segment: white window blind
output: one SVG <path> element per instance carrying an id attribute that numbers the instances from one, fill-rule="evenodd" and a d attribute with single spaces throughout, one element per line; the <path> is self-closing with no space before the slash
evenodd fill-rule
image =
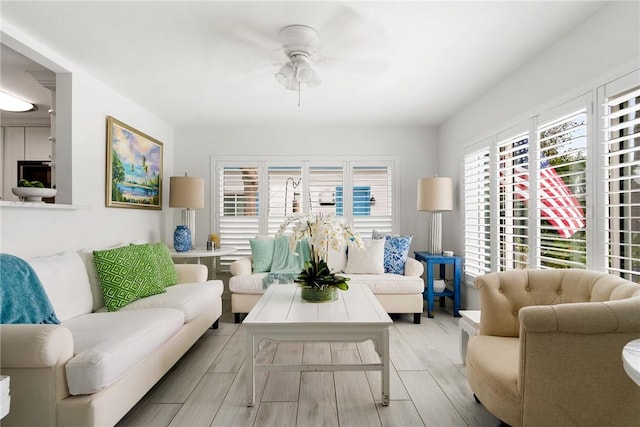
<path id="1" fill-rule="evenodd" d="M 308 186 L 309 195 L 308 200 L 308 212 L 315 214 L 337 214 L 337 206 L 344 206 L 344 192 L 339 189 L 344 189 L 344 166 L 314 164 L 309 167 L 308 178 L 309 185 Z M 339 214 L 343 215 L 344 211 Z"/>
<path id="2" fill-rule="evenodd" d="M 528 161 L 529 139 L 526 132 L 498 142 L 496 146 L 498 167 L 497 168 L 499 212 L 498 236 L 499 242 L 498 270 L 523 269 L 529 266 L 529 227 L 530 223 L 527 203 L 529 198 L 529 182 Z"/>
<path id="3" fill-rule="evenodd" d="M 218 230 L 221 237 L 221 245 L 237 248 L 237 252 L 231 256 L 222 258 L 223 264 L 243 256 L 250 255 L 249 239 L 255 237 L 260 231 L 260 220 L 259 190 L 260 178 L 258 165 L 247 164 L 243 166 L 229 166 L 221 165 L 217 168 L 218 196 Z"/>
<path id="4" fill-rule="evenodd" d="M 491 272 L 491 255 L 490 180 L 490 149 L 488 145 L 464 155 L 464 256 L 466 280 L 471 282 L 475 277 Z"/>
<path id="5" fill-rule="evenodd" d="M 393 232 L 393 183 L 391 166 L 372 165 L 368 166 L 353 166 L 351 175 L 352 197 L 352 223 L 354 228 L 364 238 L 370 238 L 374 229 L 381 232 Z"/>
<path id="6" fill-rule="evenodd" d="M 303 179 L 301 166 L 267 166 L 268 184 L 268 197 L 269 203 L 267 217 L 268 229 L 266 234 L 270 236 L 274 236 L 280 226 L 288 215 L 302 212 L 303 200 Z"/>
<path id="7" fill-rule="evenodd" d="M 333 213 L 342 217 L 366 238 L 370 238 L 373 228 L 386 232 L 393 232 L 393 161 L 375 161 L 370 164 L 359 161 L 355 165 L 349 161 L 334 162 L 312 161 L 275 161 L 260 160 L 252 161 L 220 160 L 213 163 L 216 173 L 213 188 L 217 189 L 214 210 L 216 214 L 213 229 L 220 234 L 222 245 L 238 248 L 234 254 L 222 258 L 222 265 L 228 265 L 231 260 L 251 254 L 249 240 L 258 235 L 274 235 L 287 216 L 296 213 Z"/>
<path id="8" fill-rule="evenodd" d="M 606 268 L 609 272 L 640 283 L 640 85 L 631 89 L 607 96 L 603 106 L 604 112 L 604 197 L 605 213 L 604 236 L 606 248 L 605 255 L 607 261 Z"/>
<path id="9" fill-rule="evenodd" d="M 584 108 L 540 125 L 537 129 L 537 135 L 539 150 L 539 161 L 537 178 L 537 205 L 538 231 L 536 268 L 586 268 L 586 235 L 585 226 L 587 138 L 587 123 L 586 112 Z"/>

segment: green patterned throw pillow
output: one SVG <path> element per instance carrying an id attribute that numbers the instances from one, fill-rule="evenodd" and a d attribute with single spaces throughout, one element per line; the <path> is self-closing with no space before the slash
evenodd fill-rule
<path id="1" fill-rule="evenodd" d="M 178 284 L 178 277 L 175 266 L 166 245 L 162 243 L 150 244 L 155 257 L 158 269 L 159 284 L 165 287 L 168 286 L 172 286 Z"/>
<path id="2" fill-rule="evenodd" d="M 167 291 L 159 282 L 156 259 L 153 251 L 149 245 L 130 245 L 102 251 L 94 251 L 94 260 L 102 289 L 105 303 L 108 311 L 114 311 L 138 299 Z"/>

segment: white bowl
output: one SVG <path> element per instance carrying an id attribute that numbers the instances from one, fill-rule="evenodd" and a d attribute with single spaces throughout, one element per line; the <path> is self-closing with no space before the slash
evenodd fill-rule
<path id="1" fill-rule="evenodd" d="M 13 187 L 12 191 L 16 196 L 20 197 L 21 201 L 32 202 L 43 202 L 41 198 L 46 198 L 55 196 L 57 192 L 57 189 L 48 188 L 26 187 Z"/>

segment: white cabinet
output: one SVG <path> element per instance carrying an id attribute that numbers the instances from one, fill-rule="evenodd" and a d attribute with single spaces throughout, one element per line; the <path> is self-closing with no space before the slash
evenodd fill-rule
<path id="1" fill-rule="evenodd" d="M 3 142 L 2 159 L 3 167 L 2 200 L 7 201 L 19 201 L 18 197 L 12 194 L 11 188 L 17 186 L 18 177 L 18 171 L 17 162 L 20 160 L 50 160 L 51 151 L 50 132 L 50 127 L 45 126 L 31 127 L 8 126 L 3 128 Z"/>

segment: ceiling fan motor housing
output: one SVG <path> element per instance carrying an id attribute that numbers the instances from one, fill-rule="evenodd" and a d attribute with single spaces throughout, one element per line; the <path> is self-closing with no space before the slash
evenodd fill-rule
<path id="1" fill-rule="evenodd" d="M 317 48 L 319 36 L 318 32 L 314 28 L 304 25 L 292 25 L 283 28 L 280 32 L 280 38 L 284 52 L 290 59 L 293 54 L 305 54 L 307 58 L 313 55 Z"/>

